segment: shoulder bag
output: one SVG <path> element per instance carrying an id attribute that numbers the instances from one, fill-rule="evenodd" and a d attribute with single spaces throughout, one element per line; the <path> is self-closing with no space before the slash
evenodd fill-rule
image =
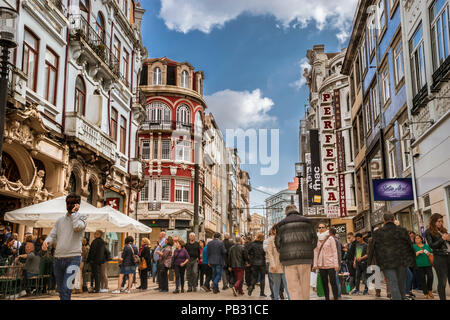
<path id="1" fill-rule="evenodd" d="M 134 252 L 134 250 L 132 246 L 130 244 L 130 248 L 132 253 L 132 260 L 134 264 L 139 264 L 141 260 L 138 254 L 137 256 Z"/>

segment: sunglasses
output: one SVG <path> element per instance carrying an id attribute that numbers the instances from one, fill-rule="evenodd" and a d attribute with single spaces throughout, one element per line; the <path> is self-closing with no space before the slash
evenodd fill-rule
<path id="1" fill-rule="evenodd" d="M 318 227 L 318 229 L 326 229 L 326 227 Z"/>

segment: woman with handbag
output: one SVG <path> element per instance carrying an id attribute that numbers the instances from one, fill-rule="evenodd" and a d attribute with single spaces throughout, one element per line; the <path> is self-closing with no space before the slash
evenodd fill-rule
<path id="1" fill-rule="evenodd" d="M 446 300 L 446 285 L 450 278 L 450 236 L 443 224 L 443 216 L 435 212 L 430 218 L 429 227 L 425 233 L 425 237 L 430 248 L 433 249 L 433 253 L 434 257 L 433 266 L 436 272 L 438 280 L 438 291 L 440 300 Z"/>
<path id="2" fill-rule="evenodd" d="M 415 243 L 413 246 L 416 253 L 417 274 L 425 297 L 427 299 L 434 299 L 432 292 L 433 279 L 432 264 L 433 258 L 432 249 L 426 244 L 424 244 L 424 240 L 422 236 L 418 235 L 415 235 Z"/>
<path id="3" fill-rule="evenodd" d="M 339 269 L 338 253 L 335 239 L 329 233 L 324 223 L 319 224 L 318 240 L 317 246 L 314 251 L 314 261 L 313 270 L 319 270 L 319 274 L 323 284 L 324 293 L 326 300 L 329 300 L 329 290 L 328 283 L 331 283 L 334 300 L 338 300 L 338 290 L 336 280 L 336 273 Z"/>
<path id="4" fill-rule="evenodd" d="M 160 266 L 160 275 L 159 282 L 160 292 L 168 292 L 168 271 L 171 266 L 172 258 L 172 247 L 174 244 L 173 238 L 170 235 L 165 241 L 165 243 L 160 250 L 159 249 L 156 253 L 160 255 L 160 260 L 159 258 Z"/>
<path id="5" fill-rule="evenodd" d="M 184 293 L 184 280 L 186 265 L 190 260 L 190 256 L 185 248 L 185 244 L 183 240 L 178 240 L 175 244 L 176 249 L 174 251 L 172 259 L 172 266 L 174 267 L 176 279 L 176 289 L 173 293 L 175 294 L 180 293 L 180 287 L 181 289 L 181 293 Z"/>
<path id="6" fill-rule="evenodd" d="M 128 288 L 125 292 L 130 294 L 133 282 L 133 276 L 136 270 L 136 266 L 140 259 L 138 255 L 139 251 L 133 243 L 135 239 L 131 236 L 127 236 L 125 240 L 125 245 L 123 249 L 122 254 L 120 269 L 120 273 L 118 283 L 118 289 L 112 292 L 114 294 L 119 294 L 120 292 L 122 282 L 125 276 L 129 277 L 128 278 Z"/>
<path id="7" fill-rule="evenodd" d="M 141 284 L 137 289 L 143 290 L 147 290 L 148 286 L 148 267 L 151 266 L 150 257 L 150 243 L 149 239 L 144 237 L 141 241 L 141 249 L 139 250 L 140 262 L 138 266 L 140 275 L 140 278 Z"/>

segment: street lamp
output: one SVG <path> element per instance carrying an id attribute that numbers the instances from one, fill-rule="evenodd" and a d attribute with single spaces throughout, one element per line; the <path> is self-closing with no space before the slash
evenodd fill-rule
<path id="1" fill-rule="evenodd" d="M 298 179 L 298 187 L 297 191 L 299 200 L 299 214 L 302 215 L 303 215 L 302 199 L 301 184 L 301 179 L 304 175 L 305 164 L 302 162 L 298 162 L 300 163 L 296 163 L 295 166 L 296 175 Z"/>
<path id="2" fill-rule="evenodd" d="M 0 45 L 1 49 L 0 64 L 0 170 L 2 165 L 3 141 L 4 135 L 6 111 L 7 95 L 9 71 L 9 49 L 17 47 L 16 36 L 16 26 L 18 14 L 15 10 L 5 7 L 0 7 Z"/>

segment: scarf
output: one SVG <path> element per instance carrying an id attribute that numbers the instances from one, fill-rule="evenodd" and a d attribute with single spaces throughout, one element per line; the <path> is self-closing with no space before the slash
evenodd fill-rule
<path id="1" fill-rule="evenodd" d="M 329 232 L 327 229 L 327 231 L 323 233 L 319 233 L 318 231 L 317 236 L 319 241 L 323 241 L 329 236 Z"/>

